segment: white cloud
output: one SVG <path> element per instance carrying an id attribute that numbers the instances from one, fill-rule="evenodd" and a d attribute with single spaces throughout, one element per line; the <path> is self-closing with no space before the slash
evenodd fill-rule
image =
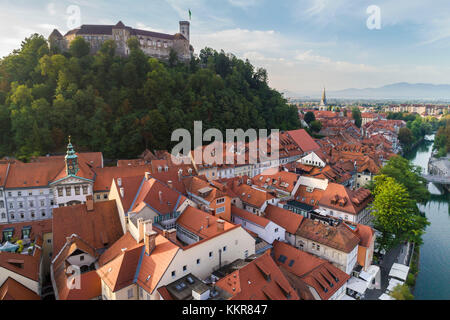
<path id="1" fill-rule="evenodd" d="M 55 4 L 52 2 L 53 3 L 49 3 L 47 6 L 47 11 L 49 15 L 56 15 L 57 12 L 55 8 Z"/>
<path id="2" fill-rule="evenodd" d="M 242 8 L 246 9 L 244 8 L 252 7 L 256 5 L 261 1 L 257 0 L 228 0 L 229 3 L 233 6 L 239 7 Z"/>

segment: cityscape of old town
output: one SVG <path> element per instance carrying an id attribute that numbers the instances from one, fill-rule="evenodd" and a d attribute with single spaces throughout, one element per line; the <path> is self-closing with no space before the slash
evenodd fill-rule
<path id="1" fill-rule="evenodd" d="M 222 310 L 196 308 L 194 302 L 283 300 L 450 300 L 450 196 L 450 112 L 449 4 L 439 0 L 432 6 L 425 1 L 337 1 L 317 0 L 255 1 L 229 0 L 217 1 L 195 0 L 133 1 L 133 5 L 120 1 L 0 1 L 0 296 L 1 300 L 178 300 L 187 306 L 182 315 L 219 314 Z M 262 313 L 262 306 L 247 306 L 243 312 Z"/>

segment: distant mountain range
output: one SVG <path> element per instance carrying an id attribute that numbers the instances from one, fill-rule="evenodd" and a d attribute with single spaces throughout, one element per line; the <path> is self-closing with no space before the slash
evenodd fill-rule
<path id="1" fill-rule="evenodd" d="M 419 100 L 445 100 L 450 99 L 450 84 L 440 84 L 438 85 L 426 83 L 417 83 L 415 84 L 403 82 L 399 83 L 395 83 L 376 88 L 368 88 L 360 89 L 352 88 L 336 91 L 327 91 L 327 98 L 330 99 L 336 98 L 337 99 L 380 99 Z M 294 95 L 286 92 L 285 96 L 296 97 L 303 96 L 308 96 L 315 99 L 320 99 L 320 93 L 316 98 L 310 93 L 302 95 Z"/>

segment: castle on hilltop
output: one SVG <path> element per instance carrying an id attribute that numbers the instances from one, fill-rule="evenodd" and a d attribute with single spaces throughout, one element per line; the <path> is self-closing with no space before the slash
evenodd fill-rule
<path id="1" fill-rule="evenodd" d="M 71 42 L 77 37 L 81 36 L 90 44 L 91 54 L 95 54 L 101 47 L 104 42 L 108 40 L 113 40 L 117 43 L 116 53 L 122 56 L 126 56 L 131 52 L 126 43 L 130 38 L 135 37 L 139 40 L 141 49 L 149 56 L 161 59 L 168 59 L 172 49 L 178 54 L 178 58 L 183 61 L 189 61 L 194 51 L 193 47 L 190 44 L 190 23 L 187 21 L 180 21 L 180 32 L 173 35 L 137 29 L 126 26 L 120 21 L 115 25 L 83 25 L 78 28 L 69 31 L 63 36 L 56 28 L 49 37 L 49 42 L 64 51 L 68 50 Z"/>

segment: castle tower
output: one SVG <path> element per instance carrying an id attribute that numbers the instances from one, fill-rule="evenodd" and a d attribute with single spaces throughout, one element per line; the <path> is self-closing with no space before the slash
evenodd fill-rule
<path id="1" fill-rule="evenodd" d="M 79 169 L 78 166 L 78 157 L 75 152 L 71 143 L 71 138 L 69 135 L 69 142 L 67 146 L 67 152 L 65 157 L 66 171 L 67 175 L 76 175 Z"/>
<path id="2" fill-rule="evenodd" d="M 190 40 L 190 22 L 186 21 L 180 21 L 180 32 L 189 42 Z"/>

